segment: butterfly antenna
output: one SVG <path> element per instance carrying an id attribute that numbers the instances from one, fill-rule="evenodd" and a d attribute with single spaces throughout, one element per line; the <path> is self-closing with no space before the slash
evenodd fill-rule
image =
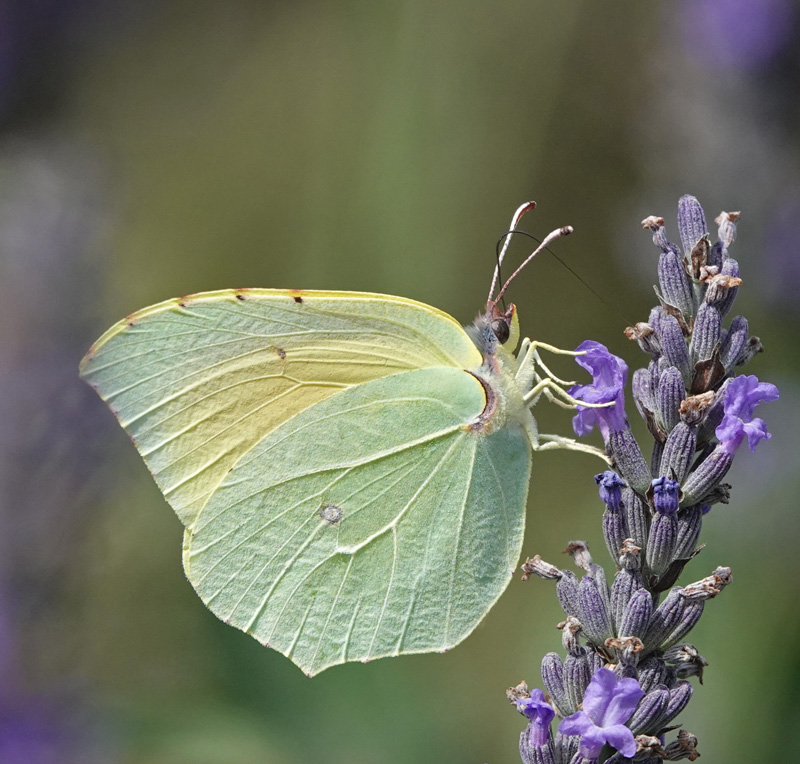
<path id="1" fill-rule="evenodd" d="M 492 296 L 500 280 L 500 274 L 502 263 L 506 254 L 511 241 L 512 235 L 517 232 L 516 229 L 522 217 L 528 212 L 532 210 L 536 207 L 536 201 L 530 201 L 521 205 L 515 212 L 512 217 L 510 225 L 510 230 L 503 235 L 498 242 L 496 250 L 496 265 L 487 301 L 492 301 Z M 499 249 L 501 240 L 503 242 L 502 249 Z M 499 294 L 497 300 L 502 299 Z"/>
<path id="2" fill-rule="evenodd" d="M 566 226 L 555 230 L 546 236 L 537 249 L 526 258 L 523 262 L 506 281 L 494 299 L 490 296 L 489 301 L 496 303 L 503 298 L 503 296 L 509 286 L 519 274 L 536 255 L 544 249 L 549 249 L 548 245 L 557 238 L 571 234 L 574 229 L 570 226 Z"/>
<path id="3" fill-rule="evenodd" d="M 561 257 L 548 247 L 544 247 L 548 252 L 576 278 L 596 297 L 604 304 L 611 309 L 630 326 L 636 325 L 632 322 L 621 313 L 618 308 L 600 294 L 565 261 Z"/>

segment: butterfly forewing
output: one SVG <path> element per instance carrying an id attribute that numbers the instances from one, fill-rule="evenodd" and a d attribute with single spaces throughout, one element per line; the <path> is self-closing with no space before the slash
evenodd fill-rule
<path id="1" fill-rule="evenodd" d="M 443 366 L 471 369 L 480 363 L 480 355 L 460 326 L 451 317 L 426 305 L 391 296 L 360 293 L 301 292 L 290 290 L 227 290 L 173 300 L 144 310 L 117 324 L 97 341 L 82 363 L 81 373 L 108 403 L 130 435 L 169 502 L 189 527 L 230 469 L 264 437 L 290 417 L 349 387 L 410 369 Z"/>
<path id="2" fill-rule="evenodd" d="M 505 588 L 521 548 L 531 451 L 522 428 L 510 427 L 489 435 L 473 424 L 487 403 L 484 388 L 472 375 L 459 369 L 440 367 L 407 372 L 363 383 L 313 405 L 267 435 L 234 466 L 185 535 L 184 564 L 188 577 L 208 606 L 221 618 L 284 653 L 310 675 L 336 663 L 405 653 L 447 650 L 470 633 Z"/>

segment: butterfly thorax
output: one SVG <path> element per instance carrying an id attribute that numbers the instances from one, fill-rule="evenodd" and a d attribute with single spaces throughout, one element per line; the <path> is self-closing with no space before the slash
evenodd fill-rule
<path id="1" fill-rule="evenodd" d="M 517 344 L 519 333 L 515 306 L 511 305 L 505 313 L 490 302 L 485 312 L 479 315 L 473 323 L 464 328 L 482 355 L 483 361 L 479 368 L 467 370 L 481 381 L 487 394 L 487 405 L 472 430 L 488 433 L 510 426 L 521 426 L 524 430 L 535 429 L 535 423 L 524 397 L 525 390 L 521 388 L 518 380 L 519 364 L 512 352 Z"/>

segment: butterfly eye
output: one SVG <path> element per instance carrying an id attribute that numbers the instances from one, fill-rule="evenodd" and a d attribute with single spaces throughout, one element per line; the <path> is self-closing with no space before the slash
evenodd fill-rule
<path id="1" fill-rule="evenodd" d="M 491 322 L 491 328 L 497 339 L 502 345 L 509 339 L 510 333 L 510 328 L 508 322 L 503 318 L 496 319 Z"/>

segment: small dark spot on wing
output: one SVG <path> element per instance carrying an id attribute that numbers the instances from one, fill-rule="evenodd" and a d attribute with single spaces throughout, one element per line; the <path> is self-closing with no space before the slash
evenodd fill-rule
<path id="1" fill-rule="evenodd" d="M 240 293 L 237 293 L 235 296 L 237 300 L 243 301 L 246 300 L 246 296 Z"/>
<path id="2" fill-rule="evenodd" d="M 285 350 L 281 348 L 276 346 L 275 348 L 276 352 L 281 359 L 285 359 L 286 358 L 286 354 Z"/>
<path id="3" fill-rule="evenodd" d="M 302 304 L 303 302 L 302 294 L 301 290 L 291 289 L 290 293 L 295 303 Z"/>

